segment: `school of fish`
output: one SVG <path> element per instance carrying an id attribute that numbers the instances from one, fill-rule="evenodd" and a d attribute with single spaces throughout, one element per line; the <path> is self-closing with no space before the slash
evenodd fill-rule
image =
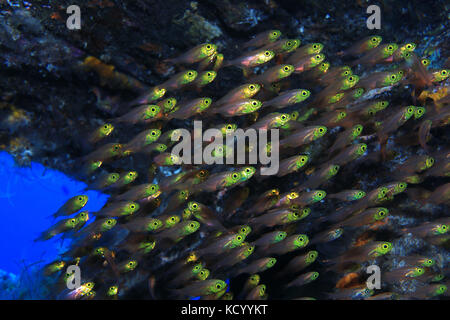
<path id="1" fill-rule="evenodd" d="M 241 44 L 236 56 L 225 56 L 214 43 L 201 44 L 180 55 L 163 60 L 178 71 L 167 80 L 143 90 L 141 95 L 121 106 L 116 115 L 85 137 L 91 150 L 78 160 L 80 177 L 89 183 L 87 189 L 99 190 L 111 196 L 106 204 L 98 213 L 82 210 L 89 200 L 83 193 L 69 199 L 52 217 L 56 223 L 36 240 L 44 241 L 57 236 L 71 240 L 71 249 L 43 268 L 44 275 L 53 281 L 54 298 L 63 299 L 358 299 L 424 299 L 439 298 L 448 294 L 448 257 L 450 186 L 450 151 L 445 135 L 450 119 L 448 84 L 449 70 L 442 66 L 431 70 L 429 60 L 416 55 L 416 43 L 390 43 L 378 36 L 370 36 L 337 53 L 328 52 L 323 43 L 304 43 L 299 39 L 285 39 L 280 30 L 268 30 Z M 276 176 L 264 176 L 259 173 L 260 164 L 220 165 L 183 164 L 170 151 L 176 142 L 180 127 L 192 131 L 194 120 L 203 120 L 203 128 L 218 128 L 225 138 L 238 128 L 279 129 L 280 166 Z M 69 290 L 65 284 L 74 277 L 65 271 L 69 265 L 79 265 L 82 276 L 81 287 Z M 380 266 L 381 289 L 367 288 L 368 265 Z M 226 95 L 217 96 L 222 81 L 221 74 L 226 69 L 237 75 Z M 420 243 L 424 249 L 406 253 L 395 245 L 401 237 Z M 120 132 L 140 132 L 130 141 L 122 141 Z M 213 151 L 215 155 L 228 156 L 227 146 L 223 145 Z M 145 161 L 147 171 L 136 170 L 132 163 Z M 335 66 L 328 61 L 335 58 L 343 63 Z M 418 217 L 412 224 L 408 214 Z M 272 152 L 269 141 L 265 152 Z M 213 140 L 202 143 L 205 148 Z"/>

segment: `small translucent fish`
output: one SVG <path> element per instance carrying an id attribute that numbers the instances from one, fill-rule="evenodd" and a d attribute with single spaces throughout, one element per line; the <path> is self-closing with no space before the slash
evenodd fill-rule
<path id="1" fill-rule="evenodd" d="M 271 227 L 279 225 L 284 225 L 296 222 L 303 219 L 309 215 L 311 211 L 309 208 L 295 209 L 294 210 L 292 205 L 290 208 L 274 209 L 264 214 L 252 219 L 251 222 L 257 226 L 260 225 L 268 227 Z"/>
<path id="2" fill-rule="evenodd" d="M 165 114 L 169 113 L 173 111 L 177 105 L 177 99 L 173 97 L 169 97 L 157 103 L 157 104 Z"/>
<path id="3" fill-rule="evenodd" d="M 311 245 L 321 243 L 327 243 L 335 240 L 341 237 L 344 232 L 345 231 L 341 228 L 332 227 L 331 229 L 317 234 L 310 240 L 309 244 Z"/>
<path id="4" fill-rule="evenodd" d="M 93 144 L 94 144 L 107 137 L 113 132 L 114 128 L 114 126 L 113 125 L 109 123 L 105 123 L 99 127 L 89 136 L 88 141 Z"/>
<path id="5" fill-rule="evenodd" d="M 353 201 L 358 200 L 366 196 L 366 193 L 362 190 L 344 190 L 338 193 L 328 195 L 328 198 L 332 198 L 337 199 L 343 201 Z"/>
<path id="6" fill-rule="evenodd" d="M 119 180 L 115 182 L 115 183 L 108 186 L 108 189 L 114 189 L 121 188 L 135 181 L 135 180 L 138 176 L 138 173 L 135 171 L 130 171 L 122 174 Z"/>
<path id="7" fill-rule="evenodd" d="M 233 266 L 243 261 L 253 254 L 255 247 L 254 245 L 251 245 L 247 243 L 242 243 L 242 245 L 237 248 L 226 253 L 224 257 L 216 263 L 214 265 L 213 269 L 228 268 Z"/>
<path id="8" fill-rule="evenodd" d="M 123 147 L 123 152 L 127 155 L 131 153 L 135 153 L 141 150 L 147 146 L 158 140 L 162 132 L 158 129 L 150 129 L 144 131 L 140 133 L 136 136 Z"/>
<path id="9" fill-rule="evenodd" d="M 45 231 L 41 233 L 41 235 L 35 240 L 33 241 L 43 241 L 48 240 L 59 234 L 76 228 L 78 223 L 78 218 L 68 218 L 70 219 L 65 219 L 60 221 Z"/>
<path id="10" fill-rule="evenodd" d="M 199 249 L 197 251 L 200 256 L 207 255 L 218 255 L 231 250 L 235 248 L 240 247 L 245 240 L 246 236 L 242 234 L 238 233 L 230 233 L 232 234 L 227 234 L 220 237 L 211 241 L 209 245 Z"/>
<path id="11" fill-rule="evenodd" d="M 275 112 L 269 114 L 251 126 L 249 127 L 258 130 L 262 130 L 260 129 L 268 130 L 274 128 L 278 128 L 282 126 L 287 123 L 290 119 L 290 115 L 287 113 L 281 113 Z"/>
<path id="12" fill-rule="evenodd" d="M 402 261 L 411 266 L 417 266 L 427 268 L 429 268 L 436 264 L 436 260 L 434 259 L 429 257 L 417 255 L 409 255 L 411 256 L 400 257 L 398 258 Z"/>
<path id="13" fill-rule="evenodd" d="M 252 80 L 254 82 L 266 85 L 279 81 L 288 77 L 294 72 L 294 66 L 285 64 L 283 65 L 277 65 L 272 67 L 268 69 L 262 74 L 254 77 Z"/>
<path id="14" fill-rule="evenodd" d="M 67 216 L 72 214 L 78 211 L 84 207 L 87 203 L 88 199 L 88 195 L 79 195 L 71 198 L 51 216 L 55 217 L 62 216 Z"/>
<path id="15" fill-rule="evenodd" d="M 343 110 L 335 110 L 329 112 L 325 115 L 316 121 L 311 123 L 313 124 L 326 126 L 328 128 L 333 128 L 342 124 L 342 122 L 347 116 L 347 112 Z"/>
<path id="16" fill-rule="evenodd" d="M 159 166 L 172 166 L 181 164 L 181 159 L 176 155 L 171 153 L 165 152 L 162 153 L 153 158 L 154 163 L 158 165 Z"/>
<path id="17" fill-rule="evenodd" d="M 305 166 L 308 162 L 309 157 L 306 155 L 298 155 L 282 160 L 279 165 L 279 170 L 277 174 L 278 177 L 281 177 L 293 172 L 295 172 L 299 170 Z"/>
<path id="18" fill-rule="evenodd" d="M 445 80 L 449 77 L 450 73 L 450 70 L 446 69 L 441 69 L 443 70 L 440 70 L 432 72 L 432 80 L 430 80 L 434 83 L 441 82 Z"/>
<path id="19" fill-rule="evenodd" d="M 195 264 L 190 263 L 182 268 L 176 276 L 168 281 L 167 286 L 172 288 L 175 287 L 175 288 L 186 284 L 191 280 L 195 279 L 200 273 L 203 269 L 203 264 L 201 263 L 193 263 Z"/>
<path id="20" fill-rule="evenodd" d="M 370 297 L 374 294 L 374 290 L 370 289 L 365 285 L 364 286 L 360 286 L 355 288 L 351 288 L 341 289 L 337 292 L 330 294 L 328 294 L 328 298 L 335 300 L 361 300 L 366 299 Z"/>
<path id="21" fill-rule="evenodd" d="M 82 161 L 100 161 L 104 162 L 113 158 L 118 157 L 122 155 L 123 147 L 123 145 L 119 143 L 110 143 L 102 146 L 98 148 L 98 149 L 83 157 L 82 156 Z"/>
<path id="22" fill-rule="evenodd" d="M 373 89 L 385 87 L 392 86 L 398 83 L 402 78 L 401 74 L 397 72 L 381 71 L 383 72 L 375 72 L 362 79 L 358 82 L 358 86 L 363 88 L 368 91 Z"/>
<path id="23" fill-rule="evenodd" d="M 335 262 L 339 264 L 352 262 L 359 263 L 382 256 L 388 253 L 392 250 L 392 244 L 389 242 L 375 241 L 359 247 L 354 247 L 348 250 L 343 254 L 337 258 L 333 260 Z"/>
<path id="24" fill-rule="evenodd" d="M 224 63 L 224 67 L 233 65 L 239 67 L 248 69 L 249 68 L 253 68 L 264 64 L 271 60 L 275 57 L 275 53 L 270 50 L 256 50 L 245 54 L 233 60 Z"/>
<path id="25" fill-rule="evenodd" d="M 307 181 L 302 184 L 301 185 L 297 190 L 311 189 L 315 189 L 334 176 L 339 172 L 340 166 L 335 164 L 327 164 L 327 165 L 320 169 L 318 169 L 312 174 L 308 177 Z"/>
<path id="26" fill-rule="evenodd" d="M 212 70 L 208 70 L 210 71 L 205 71 L 199 74 L 196 79 L 195 78 L 194 84 L 197 88 L 201 88 L 213 82 L 217 75 L 217 72 Z"/>
<path id="27" fill-rule="evenodd" d="M 363 143 L 359 143 L 361 144 L 355 144 L 348 147 L 342 151 L 340 153 L 330 160 L 330 163 L 336 164 L 340 166 L 342 166 L 363 156 L 367 149 L 367 145 Z"/>
<path id="28" fill-rule="evenodd" d="M 278 259 L 271 257 L 265 257 L 267 258 L 262 258 L 254 261 L 248 265 L 236 271 L 236 274 L 246 274 L 244 273 L 250 274 L 259 273 L 263 272 L 268 269 L 272 268 L 276 263 Z"/>
<path id="29" fill-rule="evenodd" d="M 273 231 L 263 235 L 254 241 L 252 244 L 258 247 L 265 247 L 269 245 L 277 243 L 284 240 L 286 238 L 287 234 L 286 232 L 282 231 Z"/>
<path id="30" fill-rule="evenodd" d="M 196 79 L 198 75 L 197 71 L 193 70 L 187 70 L 176 74 L 168 80 L 159 86 L 162 88 L 166 89 L 167 91 L 180 89 L 182 87 L 187 85 L 191 83 Z"/>
<path id="31" fill-rule="evenodd" d="M 407 233 L 410 233 L 416 237 L 425 238 L 447 234 L 450 227 L 450 218 L 443 218 L 445 219 L 440 219 L 433 221 L 428 221 L 418 226 L 409 228 L 405 228 L 403 231 Z"/>
<path id="32" fill-rule="evenodd" d="M 188 211 L 189 210 L 194 218 L 197 220 L 203 225 L 207 226 L 216 230 L 225 230 L 221 222 L 217 219 L 217 215 L 211 209 L 204 205 L 196 201 L 192 201 L 187 204 Z"/>
<path id="33" fill-rule="evenodd" d="M 292 90 L 286 91 L 280 93 L 279 96 L 276 97 L 268 101 L 263 102 L 262 107 L 274 106 L 275 107 L 279 109 L 282 108 L 298 103 L 299 103 L 307 99 L 310 95 L 310 91 L 305 89 L 296 89 Z"/>
<path id="34" fill-rule="evenodd" d="M 283 275 L 298 273 L 310 265 L 316 260 L 318 256 L 318 252 L 314 250 L 312 250 L 304 254 L 297 256 L 291 260 L 289 262 L 284 269 L 280 272 L 280 276 Z"/>
<path id="35" fill-rule="evenodd" d="M 48 276 L 61 271 L 66 266 L 66 262 L 62 261 L 55 261 L 48 264 L 44 267 L 44 273 L 47 277 Z"/>
<path id="36" fill-rule="evenodd" d="M 199 228 L 200 227 L 200 223 L 196 221 L 191 220 L 187 220 L 179 223 L 174 226 L 173 228 L 167 229 L 157 234 L 158 239 L 167 239 L 171 240 L 176 243 L 180 241 L 185 237 L 191 234 L 196 232 Z"/>
<path id="37" fill-rule="evenodd" d="M 368 51 L 365 55 L 358 59 L 352 62 L 352 66 L 360 64 L 362 65 L 371 66 L 384 61 L 386 62 L 393 61 L 393 56 L 394 52 L 398 49 L 398 45 L 394 43 L 387 43 L 389 44 L 380 45 L 373 49 Z"/>
<path id="38" fill-rule="evenodd" d="M 407 70 L 407 74 L 408 82 L 412 83 L 416 87 L 421 88 L 429 86 L 433 84 L 432 80 L 433 76 L 423 65 L 419 58 L 413 52 L 409 52 L 405 59 L 405 63 Z"/>
<path id="39" fill-rule="evenodd" d="M 310 271 L 312 272 L 308 272 L 299 276 L 290 282 L 285 286 L 288 288 L 293 287 L 297 287 L 305 285 L 315 280 L 319 277 L 319 273 L 315 271 Z"/>
<path id="40" fill-rule="evenodd" d="M 256 287 L 257 287 L 260 281 L 260 277 L 258 274 L 254 274 L 250 276 L 249 276 L 245 283 L 239 296 L 240 299 L 246 297 L 250 291 Z"/>
<path id="41" fill-rule="evenodd" d="M 99 190 L 104 189 L 108 187 L 117 182 L 120 178 L 120 177 L 119 173 L 114 172 L 112 173 L 106 173 L 101 175 L 91 184 L 86 188 L 93 189 L 97 189 Z"/>
<path id="42" fill-rule="evenodd" d="M 265 46 L 263 49 L 272 51 L 276 54 L 284 54 L 289 53 L 294 51 L 298 48 L 301 43 L 301 39 L 281 39 Z"/>
<path id="43" fill-rule="evenodd" d="M 317 66 L 323 61 L 325 60 L 325 55 L 321 53 L 317 54 L 309 55 L 303 57 L 297 61 L 293 62 L 291 62 L 294 67 L 294 73 L 301 73 L 311 69 Z"/>
<path id="44" fill-rule="evenodd" d="M 116 122 L 124 122 L 129 124 L 146 123 L 154 121 L 160 119 L 163 115 L 161 107 L 157 105 L 143 105 L 135 108 L 126 114 L 112 120 Z"/>
<path id="45" fill-rule="evenodd" d="M 213 294 L 217 294 L 217 293 L 222 291 L 227 288 L 227 284 L 224 281 L 216 279 L 208 279 L 203 281 L 196 281 L 192 282 L 184 287 L 180 289 L 173 290 L 173 293 L 178 296 L 184 297 L 193 296 L 205 296 Z"/>
<path id="46" fill-rule="evenodd" d="M 260 47 L 274 42 L 278 40 L 282 34 L 281 31 L 277 30 L 270 30 L 257 34 L 254 38 L 243 44 L 243 48 L 252 47 Z"/>
<path id="47" fill-rule="evenodd" d="M 116 196 L 113 199 L 116 201 L 135 201 L 143 199 L 153 199 L 157 197 L 158 197 L 161 192 L 159 190 L 159 186 L 156 184 L 152 184 L 148 183 L 150 184 L 143 184 L 132 187 L 131 189 L 124 193 Z"/>
<path id="48" fill-rule="evenodd" d="M 414 292 L 408 295 L 419 299 L 424 299 L 436 297 L 440 296 L 446 293 L 448 289 L 446 285 L 442 284 L 433 284 L 429 285 L 426 285 L 422 287 L 417 288 Z"/>
<path id="49" fill-rule="evenodd" d="M 192 64 L 200 61 L 209 57 L 217 52 L 217 45 L 210 43 L 204 43 L 206 44 L 201 44 L 191 49 L 185 53 L 175 58 L 165 60 L 168 62 L 176 64 Z"/>
<path id="50" fill-rule="evenodd" d="M 384 273 L 384 281 L 386 281 L 386 283 L 393 283 L 403 281 L 409 279 L 415 279 L 420 277 L 424 275 L 425 273 L 425 269 L 420 267 L 403 267 L 387 272 Z"/>
<path id="51" fill-rule="evenodd" d="M 329 149 L 329 153 L 331 154 L 338 150 L 339 150 L 351 144 L 361 133 L 363 129 L 363 126 L 359 124 L 356 125 L 344 131 L 338 135 L 334 143 Z"/>
<path id="52" fill-rule="evenodd" d="M 338 55 L 347 56 L 356 56 L 362 54 L 375 48 L 381 43 L 382 39 L 382 37 L 378 36 L 371 36 L 363 39 L 357 42 L 347 49 L 343 51 L 338 53 Z"/>
<path id="53" fill-rule="evenodd" d="M 234 103 L 244 99 L 248 99 L 253 97 L 255 95 L 260 91 L 261 87 L 259 84 L 255 83 L 248 83 L 250 84 L 245 84 L 241 85 L 230 91 L 224 96 L 218 100 L 215 104 L 217 106 Z"/>
<path id="54" fill-rule="evenodd" d="M 215 113 L 219 113 L 226 117 L 240 116 L 255 112 L 259 109 L 262 105 L 261 101 L 254 99 L 242 99 L 242 100 L 235 102 L 223 105 L 216 109 L 212 109 L 211 112 Z"/>
<path id="55" fill-rule="evenodd" d="M 167 90 L 164 88 L 157 86 L 151 88 L 145 92 L 140 96 L 139 97 L 128 104 L 128 107 L 140 105 L 146 104 L 144 105 L 152 104 L 152 102 L 157 100 L 161 98 L 166 94 Z"/>
<path id="56" fill-rule="evenodd" d="M 265 254 L 271 254 L 282 255 L 305 247 L 309 244 L 309 239 L 307 235 L 303 234 L 296 234 L 288 237 L 284 240 L 277 243 L 270 245 L 265 251 L 264 249 Z"/>
<path id="57" fill-rule="evenodd" d="M 268 296 L 266 292 L 266 285 L 262 284 L 261 284 L 252 289 L 245 298 L 247 300 L 266 300 Z"/>
<path id="58" fill-rule="evenodd" d="M 110 204 L 103 208 L 99 211 L 94 214 L 98 216 L 117 217 L 131 215 L 138 211 L 140 209 L 140 205 L 137 203 L 130 201 L 119 201 L 121 202 L 117 202 Z"/>
<path id="59" fill-rule="evenodd" d="M 149 218 L 140 218 L 140 217 L 132 220 L 124 225 L 125 228 L 133 232 L 153 232 L 158 230 L 162 228 L 163 227 L 163 223 L 160 219 L 148 217 Z"/>
<path id="60" fill-rule="evenodd" d="M 186 119 L 191 117 L 204 111 L 211 106 L 212 99 L 207 97 L 199 98 L 187 102 L 178 106 L 176 110 L 171 112 L 168 116 L 168 119 Z"/>
<path id="61" fill-rule="evenodd" d="M 102 219 L 97 219 L 92 223 L 90 224 L 80 231 L 83 234 L 87 234 L 95 237 L 96 234 L 100 233 L 100 234 L 110 230 L 117 224 L 117 220 L 116 220 L 112 218 L 106 218 Z"/>
<path id="62" fill-rule="evenodd" d="M 331 85 L 335 80 L 341 78 L 345 78 L 353 74 L 353 73 L 352 69 L 348 66 L 340 66 L 336 67 L 330 68 L 325 72 L 321 73 L 321 75 L 318 79 L 319 82 L 326 85 Z"/>
<path id="63" fill-rule="evenodd" d="M 378 222 L 382 221 L 387 218 L 389 214 L 389 209 L 381 207 L 377 207 L 375 208 L 371 208 L 366 210 L 347 219 L 339 222 L 335 225 L 343 226 L 362 227 L 362 226 L 371 225 Z"/>
<path id="64" fill-rule="evenodd" d="M 324 126 L 310 126 L 312 127 L 307 127 L 300 129 L 292 134 L 286 138 L 280 141 L 280 147 L 298 147 L 312 142 L 324 136 L 328 129 Z"/>
<path id="65" fill-rule="evenodd" d="M 416 106 L 408 106 L 403 108 L 383 123 L 378 130 L 378 133 L 381 138 L 381 140 L 385 139 L 388 135 L 396 130 L 401 126 L 414 115 L 415 110 Z"/>
<path id="66" fill-rule="evenodd" d="M 287 60 L 287 63 L 292 64 L 294 64 L 304 57 L 307 56 L 320 54 L 323 48 L 324 48 L 323 44 L 319 43 L 311 43 L 298 48 L 295 51 Z"/>

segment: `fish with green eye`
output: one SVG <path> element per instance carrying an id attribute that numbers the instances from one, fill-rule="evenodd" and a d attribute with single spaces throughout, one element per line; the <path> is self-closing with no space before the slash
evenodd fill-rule
<path id="1" fill-rule="evenodd" d="M 71 198 L 52 215 L 53 217 L 66 216 L 70 215 L 80 210 L 87 204 L 88 200 L 89 199 L 87 195 L 78 195 Z"/>
<path id="2" fill-rule="evenodd" d="M 275 82 L 279 81 L 288 77 L 293 73 L 295 69 L 293 65 L 284 64 L 282 65 L 278 65 L 270 68 L 265 71 L 264 73 L 253 78 L 252 79 L 253 82 L 259 83 L 265 86 L 267 86 L 274 82 Z"/>
<path id="3" fill-rule="evenodd" d="M 442 82 L 443 81 L 449 78 L 450 74 L 450 70 L 448 69 L 443 69 L 441 70 L 435 71 L 432 73 L 432 77 L 433 77 L 431 81 L 434 83 Z"/>
<path id="4" fill-rule="evenodd" d="M 111 134 L 115 128 L 111 123 L 105 123 L 99 127 L 89 136 L 88 141 L 93 144 L 94 144 L 107 137 L 111 135 Z"/>
<path id="5" fill-rule="evenodd" d="M 243 48 L 252 47 L 260 47 L 269 44 L 273 43 L 279 39 L 282 34 L 280 30 L 279 30 L 273 29 L 275 30 L 269 30 L 258 34 L 252 39 L 243 44 Z"/>
<path id="6" fill-rule="evenodd" d="M 217 72 L 216 72 L 212 70 L 208 70 L 210 71 L 205 71 L 199 74 L 193 83 L 197 88 L 201 88 L 213 82 L 217 75 Z"/>
<path id="7" fill-rule="evenodd" d="M 217 45 L 210 43 L 204 43 L 206 44 L 201 44 L 193 48 L 181 55 L 175 58 L 164 60 L 167 62 L 178 64 L 192 64 L 203 60 L 213 55 L 217 52 Z"/>

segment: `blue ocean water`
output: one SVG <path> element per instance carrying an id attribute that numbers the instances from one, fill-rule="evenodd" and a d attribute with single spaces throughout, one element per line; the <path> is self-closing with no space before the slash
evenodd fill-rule
<path id="1" fill-rule="evenodd" d="M 79 194 L 85 194 L 89 196 L 89 201 L 83 210 L 98 211 L 106 202 L 109 196 L 95 191 L 82 191 L 86 187 L 85 183 L 75 180 L 58 171 L 49 169 L 38 163 L 32 163 L 30 167 L 17 167 L 11 155 L 5 152 L 0 152 L 0 269 L 8 272 L 19 274 L 24 267 L 38 263 L 46 263 L 52 261 L 70 243 L 68 239 L 61 240 L 61 235 L 47 241 L 33 242 L 40 234 L 55 223 L 54 219 L 49 216 L 56 211 L 70 198 Z"/>

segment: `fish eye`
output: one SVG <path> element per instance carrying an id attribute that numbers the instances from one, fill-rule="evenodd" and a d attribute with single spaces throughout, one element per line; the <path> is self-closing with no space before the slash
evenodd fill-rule
<path id="1" fill-rule="evenodd" d="M 209 77 L 212 75 L 209 71 L 207 74 L 208 78 Z"/>
<path id="2" fill-rule="evenodd" d="M 254 90 L 255 88 L 255 86 L 254 85 L 250 85 L 249 88 L 250 90 Z"/>
<path id="3" fill-rule="evenodd" d="M 111 220 L 107 220 L 107 224 L 111 224 L 113 222 Z"/>
<path id="4" fill-rule="evenodd" d="M 194 222 L 193 224 L 192 222 L 190 225 L 191 228 L 194 228 L 195 226 Z"/>
<path id="5" fill-rule="evenodd" d="M 393 48 L 393 46 L 391 44 L 389 47 L 388 45 L 388 50 L 392 50 Z"/>
<path id="6" fill-rule="evenodd" d="M 289 40 L 286 44 L 289 46 L 291 46 L 291 42 Z"/>
<path id="7" fill-rule="evenodd" d="M 349 71 L 348 70 L 344 72 L 345 77 L 346 76 L 349 75 Z"/>
<path id="8" fill-rule="evenodd" d="M 287 66 L 285 66 L 284 69 L 285 71 L 289 71 L 289 67 Z"/>
<path id="9" fill-rule="evenodd" d="M 228 130 L 231 130 L 232 128 L 231 124 L 230 126 L 229 124 L 227 127 Z"/>
<path id="10" fill-rule="evenodd" d="M 107 129 L 109 127 L 106 125 L 104 125 L 104 128 Z"/>
<path id="11" fill-rule="evenodd" d="M 254 100 L 252 103 L 253 106 L 256 106 L 257 104 L 256 100 L 255 102 Z"/>
<path id="12" fill-rule="evenodd" d="M 158 224 L 158 222 L 156 221 L 152 224 L 155 226 L 159 225 Z"/>
<path id="13" fill-rule="evenodd" d="M 305 96 L 307 95 L 307 92 L 306 91 L 302 91 L 302 95 Z"/>
<path id="14" fill-rule="evenodd" d="M 241 235 L 240 237 L 239 235 L 236 239 L 239 241 L 243 240 L 242 239 Z"/>
<path id="15" fill-rule="evenodd" d="M 133 205 L 130 206 L 131 209 L 134 209 L 135 207 L 134 203 Z"/>
<path id="16" fill-rule="evenodd" d="M 386 245 L 385 243 L 383 246 L 384 249 L 387 249 L 388 247 L 387 243 Z"/>
<path id="17" fill-rule="evenodd" d="M 192 72 L 188 72 L 188 75 L 191 76 L 194 74 Z"/>
<path id="18" fill-rule="evenodd" d="M 275 36 L 277 35 L 277 32 L 273 32 L 272 35 Z"/>
<path id="19" fill-rule="evenodd" d="M 171 217 L 171 221 L 175 221 L 175 217 Z"/>
<path id="20" fill-rule="evenodd" d="M 84 199 L 81 197 L 79 197 L 78 200 L 81 201 Z"/>
<path id="21" fill-rule="evenodd" d="M 442 70 L 441 73 L 441 75 L 447 75 L 447 71 L 446 70 Z"/>
<path id="22" fill-rule="evenodd" d="M 221 285 L 219 284 L 217 284 L 216 287 L 217 289 L 221 289 Z"/>
<path id="23" fill-rule="evenodd" d="M 281 117 L 282 120 L 286 119 L 286 117 L 287 116 L 283 115 Z"/>
<path id="24" fill-rule="evenodd" d="M 156 109 L 153 107 L 151 109 L 152 112 L 155 112 Z"/>
<path id="25" fill-rule="evenodd" d="M 350 82 L 354 80 L 353 76 L 350 76 L 348 79 Z"/>
<path id="26" fill-rule="evenodd" d="M 323 128 L 319 128 L 319 132 L 321 133 L 325 131 L 324 130 Z"/>
<path id="27" fill-rule="evenodd" d="M 265 54 L 267 56 L 271 55 L 270 54 L 270 52 L 269 51 L 265 51 L 264 55 Z"/>
<path id="28" fill-rule="evenodd" d="M 208 44 L 206 47 L 207 49 L 211 49 L 211 45 Z"/>
<path id="29" fill-rule="evenodd" d="M 396 79 L 396 75 L 392 74 L 391 77 L 392 80 Z"/>
<path id="30" fill-rule="evenodd" d="M 412 47 L 411 44 L 407 44 L 406 47 L 407 49 L 408 47 L 408 49 Z"/>
<path id="31" fill-rule="evenodd" d="M 408 108 L 408 112 L 411 112 L 409 113 L 413 112 L 413 109 L 412 108 Z"/>
<path id="32" fill-rule="evenodd" d="M 373 42 L 377 42 L 377 38 L 374 37 L 370 40 Z"/>
<path id="33" fill-rule="evenodd" d="M 318 46 L 315 44 L 313 46 L 314 49 L 317 49 Z"/>
<path id="34" fill-rule="evenodd" d="M 151 133 L 152 136 L 155 136 L 156 134 L 155 130 L 154 132 L 153 130 Z"/>

